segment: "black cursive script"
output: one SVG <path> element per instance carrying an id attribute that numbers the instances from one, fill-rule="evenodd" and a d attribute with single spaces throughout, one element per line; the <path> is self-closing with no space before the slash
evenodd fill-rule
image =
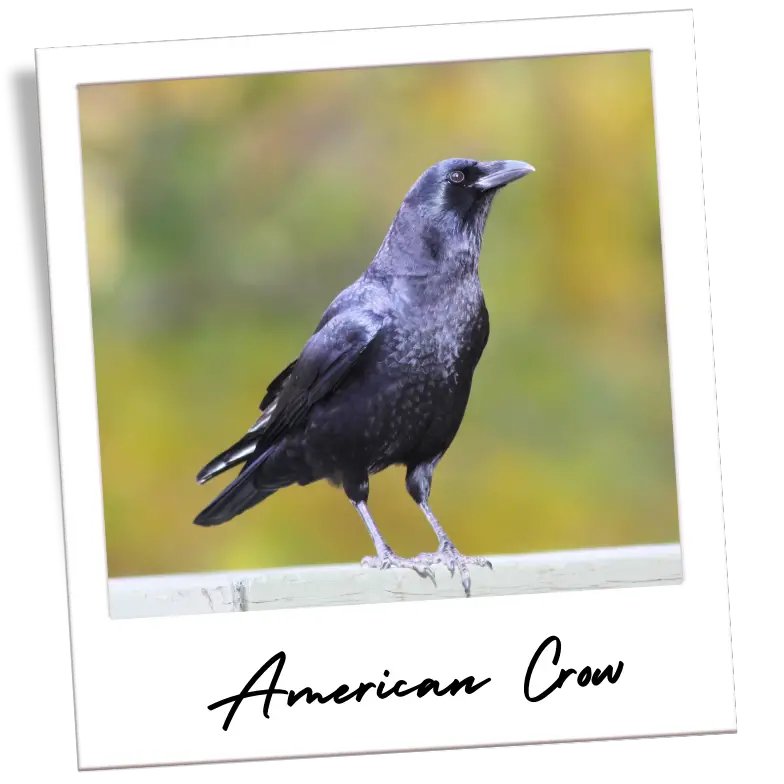
<path id="1" fill-rule="evenodd" d="M 599 685 L 606 679 L 609 684 L 615 684 L 620 677 L 624 666 L 623 661 L 619 661 L 615 670 L 609 665 L 602 671 L 586 666 L 577 674 L 577 670 L 572 668 L 566 669 L 562 668 L 559 675 L 551 685 L 536 696 L 531 696 L 530 689 L 532 675 L 540 657 L 548 646 L 555 642 L 555 649 L 552 661 L 553 665 L 557 665 L 560 659 L 561 651 L 561 641 L 557 636 L 553 635 L 544 640 L 535 653 L 529 664 L 524 681 L 524 696 L 530 702 L 537 702 L 544 699 L 557 689 L 562 687 L 572 675 L 577 675 L 578 686 L 585 687 L 590 683 L 595 686 Z"/>
<path id="2" fill-rule="evenodd" d="M 332 701 L 339 705 L 353 699 L 360 702 L 367 693 L 375 691 L 376 696 L 382 700 L 391 696 L 402 697 L 412 695 L 421 698 L 431 692 L 438 697 L 449 695 L 456 696 L 461 690 L 470 695 L 491 681 L 490 677 L 477 683 L 472 675 L 460 680 L 454 679 L 452 683 L 442 688 L 437 680 L 426 678 L 416 685 L 410 686 L 404 680 L 398 680 L 388 689 L 384 680 L 377 682 L 361 682 L 353 691 L 345 683 L 325 695 L 306 686 L 298 691 L 278 688 L 278 683 L 286 658 L 285 652 L 280 651 L 262 665 L 238 694 L 216 701 L 207 707 L 211 711 L 226 705 L 231 705 L 223 724 L 224 732 L 228 729 L 240 705 L 246 698 L 264 696 L 263 716 L 269 720 L 269 710 L 273 696 L 277 695 L 286 696 L 286 704 L 290 708 L 303 698 L 308 705 L 316 701 L 322 704 Z M 268 687 L 254 690 L 256 683 L 269 670 L 273 670 Z M 389 678 L 389 671 L 384 669 L 384 676 Z"/>

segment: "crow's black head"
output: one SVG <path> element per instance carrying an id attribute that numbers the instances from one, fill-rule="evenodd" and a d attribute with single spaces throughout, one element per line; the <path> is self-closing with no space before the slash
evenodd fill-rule
<path id="1" fill-rule="evenodd" d="M 513 160 L 481 161 L 459 158 L 441 161 L 425 171 L 411 188 L 405 198 L 374 263 L 389 272 L 403 274 L 421 274 L 441 269 L 476 268 L 482 236 L 491 202 L 498 191 L 506 185 L 534 171 L 534 167 L 525 162 Z"/>
<path id="2" fill-rule="evenodd" d="M 469 159 L 454 158 L 442 161 L 425 171 L 407 194 L 404 203 L 435 214 L 448 212 L 467 222 L 475 218 L 502 187 L 534 171 L 531 165 L 521 161 L 503 160 L 481 162 Z"/>

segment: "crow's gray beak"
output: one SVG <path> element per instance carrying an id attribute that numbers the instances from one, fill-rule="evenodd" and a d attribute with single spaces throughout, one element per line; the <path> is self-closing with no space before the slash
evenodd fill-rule
<path id="1" fill-rule="evenodd" d="M 534 167 L 525 162 L 513 160 L 504 160 L 484 163 L 480 164 L 482 170 L 487 173 L 474 183 L 473 187 L 483 191 L 502 187 L 535 171 Z"/>

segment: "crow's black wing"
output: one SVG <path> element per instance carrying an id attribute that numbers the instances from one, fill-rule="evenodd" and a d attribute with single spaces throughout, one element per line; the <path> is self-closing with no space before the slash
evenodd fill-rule
<path id="1" fill-rule="evenodd" d="M 296 361 L 296 360 L 289 364 L 286 368 L 274 378 L 267 388 L 266 393 L 258 408 L 263 412 L 271 402 L 272 403 L 279 393 L 282 386 L 291 373 Z"/>
<path id="2" fill-rule="evenodd" d="M 332 322 L 336 319 L 341 320 L 332 326 L 339 332 L 342 329 L 352 330 L 349 324 L 352 318 L 358 323 L 365 321 L 373 322 L 380 319 L 371 311 L 363 311 L 359 305 L 362 300 L 363 292 L 358 280 L 339 294 L 323 314 L 314 332 L 314 337 L 320 333 Z M 274 402 L 298 361 L 296 359 L 280 372 L 269 385 L 259 407 L 262 412 L 262 420 L 267 407 Z"/>
<path id="3" fill-rule="evenodd" d="M 383 319 L 374 313 L 362 311 L 355 312 L 349 311 L 332 319 L 310 338 L 273 401 L 269 404 L 270 417 L 262 436 L 265 443 L 276 441 L 286 430 L 299 424 L 313 405 L 336 390 L 357 366 L 360 360 L 377 337 L 382 327 Z"/>
<path id="4" fill-rule="evenodd" d="M 197 482 L 203 483 L 220 473 L 242 462 L 251 461 L 283 436 L 286 431 L 302 422 L 313 405 L 337 389 L 347 378 L 380 332 L 384 318 L 371 311 L 349 310 L 335 316 L 321 327 L 308 341 L 299 357 L 271 383 L 262 405 L 264 410 L 261 417 L 242 438 L 207 464 L 197 475 Z"/>

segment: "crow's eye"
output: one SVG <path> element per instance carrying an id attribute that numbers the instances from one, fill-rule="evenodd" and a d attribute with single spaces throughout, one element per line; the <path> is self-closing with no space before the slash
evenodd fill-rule
<path id="1" fill-rule="evenodd" d="M 453 171 L 449 174 L 449 181 L 455 184 L 459 184 L 464 181 L 465 177 L 464 172 L 457 170 Z"/>

